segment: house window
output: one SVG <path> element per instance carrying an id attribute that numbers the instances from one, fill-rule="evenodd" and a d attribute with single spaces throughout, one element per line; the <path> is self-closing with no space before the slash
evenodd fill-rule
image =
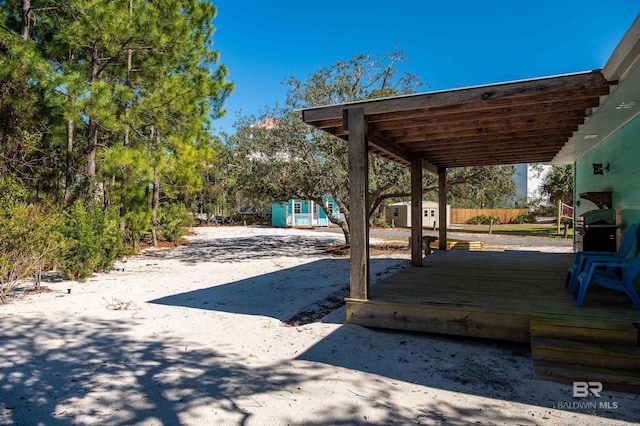
<path id="1" fill-rule="evenodd" d="M 332 203 L 328 203 L 327 206 L 327 212 L 329 216 L 333 216 L 334 214 L 334 204 Z"/>
<path id="2" fill-rule="evenodd" d="M 394 208 L 393 211 L 393 217 L 398 217 L 399 215 L 399 208 Z"/>
<path id="3" fill-rule="evenodd" d="M 302 210 L 301 206 L 301 202 L 294 202 L 294 214 L 301 214 L 301 210 Z"/>
<path id="4" fill-rule="evenodd" d="M 432 209 L 430 212 L 431 217 L 435 217 L 435 210 Z"/>

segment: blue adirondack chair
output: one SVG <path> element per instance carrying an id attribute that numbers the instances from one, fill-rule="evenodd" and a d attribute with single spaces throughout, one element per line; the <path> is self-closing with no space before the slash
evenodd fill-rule
<path id="1" fill-rule="evenodd" d="M 634 286 L 633 281 L 640 271 L 640 254 L 634 259 L 630 259 L 610 258 L 606 260 L 595 260 L 590 263 L 589 268 L 580 273 L 577 282 L 577 297 L 576 306 L 582 306 L 588 288 L 590 284 L 596 284 L 611 289 L 623 292 L 629 297 L 636 307 L 640 309 L 640 299 Z M 617 271 L 622 273 L 620 278 Z"/>
<path id="2" fill-rule="evenodd" d="M 631 250 L 636 240 L 637 228 L 637 224 L 630 224 L 623 234 L 621 244 L 618 252 L 586 251 L 577 252 L 573 263 L 569 266 L 567 276 L 565 281 L 565 285 L 572 294 L 576 294 L 577 286 L 577 280 L 580 273 L 584 271 L 590 266 L 589 263 L 593 261 L 605 261 L 612 258 L 624 259 Z"/>

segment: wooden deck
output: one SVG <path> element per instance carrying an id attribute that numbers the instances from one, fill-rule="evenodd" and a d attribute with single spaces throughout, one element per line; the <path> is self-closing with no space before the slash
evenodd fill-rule
<path id="1" fill-rule="evenodd" d="M 347 299 L 347 322 L 367 326 L 532 343 L 535 376 L 558 381 L 599 380 L 608 383 L 610 388 L 640 392 L 640 358 L 639 335 L 640 312 L 624 294 L 595 286 L 589 288 L 583 307 L 576 307 L 574 300 L 564 287 L 566 271 L 574 255 L 516 251 L 500 252 L 447 251 L 434 253 L 423 260 L 423 267 L 409 267 L 371 287 L 370 300 Z"/>

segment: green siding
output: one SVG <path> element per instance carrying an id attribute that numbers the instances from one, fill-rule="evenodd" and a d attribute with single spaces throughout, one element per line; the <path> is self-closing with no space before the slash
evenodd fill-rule
<path id="1" fill-rule="evenodd" d="M 311 225 L 311 220 L 315 226 L 329 226 L 330 222 L 323 208 L 316 205 L 317 209 L 317 218 L 313 219 L 312 203 L 308 200 L 294 199 L 296 200 L 290 200 L 286 203 L 272 203 L 272 226 L 281 227 L 291 226 L 291 219 L 295 216 L 295 221 L 294 225 Z M 335 212 L 339 212 L 338 207 L 332 197 L 323 197 L 323 201 L 328 204 L 332 204 Z M 295 202 L 300 204 L 300 212 L 293 214 Z"/>
<path id="2" fill-rule="evenodd" d="M 286 203 L 273 203 L 272 206 L 272 226 L 277 227 L 286 227 L 287 205 Z"/>
<path id="3" fill-rule="evenodd" d="M 576 216 L 587 211 L 598 208 L 592 202 L 582 199 L 577 196 L 580 192 L 605 191 L 612 190 L 612 202 L 619 219 L 625 227 L 632 223 L 640 224 L 640 116 L 627 124 L 582 158 L 577 161 L 575 167 L 575 184 L 576 200 L 580 200 L 580 205 L 576 210 Z M 593 175 L 593 163 L 609 164 L 609 171 L 605 170 L 603 175 Z"/>

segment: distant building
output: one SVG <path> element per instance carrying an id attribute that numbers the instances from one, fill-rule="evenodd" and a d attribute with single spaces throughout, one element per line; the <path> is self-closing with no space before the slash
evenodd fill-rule
<path id="1" fill-rule="evenodd" d="M 409 228 L 411 227 L 411 202 L 400 202 L 388 205 L 386 213 L 387 223 L 394 226 Z M 422 226 L 426 228 L 439 228 L 439 209 L 438 202 L 428 201 L 422 201 Z M 450 205 L 447 204 L 446 221 L 447 228 L 450 224 Z"/>
<path id="2" fill-rule="evenodd" d="M 529 182 L 529 169 L 528 164 L 518 164 L 514 165 L 516 171 L 513 176 L 514 180 L 516 184 L 516 205 L 520 200 L 524 201 L 528 200 Z"/>
<path id="3" fill-rule="evenodd" d="M 310 200 L 304 200 L 292 199 L 285 203 L 274 203 L 272 206 L 272 226 L 277 227 L 304 227 L 329 226 L 331 223 L 327 215 L 327 212 L 338 218 L 343 219 L 343 215 L 339 210 L 337 203 L 330 197 L 323 197 L 323 207 Z"/>
<path id="4" fill-rule="evenodd" d="M 542 166 L 543 169 L 541 173 L 531 168 L 529 164 L 515 164 L 514 166 L 516 170 L 513 176 L 516 184 L 516 203 L 515 207 L 520 207 L 518 202 L 527 202 L 534 201 L 540 198 L 540 187 L 542 179 L 551 167 L 546 165 Z"/>

